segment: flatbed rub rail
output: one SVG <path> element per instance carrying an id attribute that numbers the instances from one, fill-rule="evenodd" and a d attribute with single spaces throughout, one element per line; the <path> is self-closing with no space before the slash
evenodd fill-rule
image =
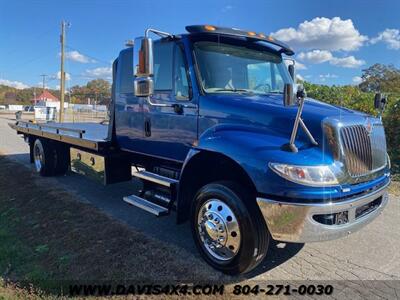
<path id="1" fill-rule="evenodd" d="M 9 123 L 9 126 L 15 130 L 19 133 L 28 134 L 47 138 L 53 140 L 59 141 L 84 148 L 93 150 L 98 151 L 102 150 L 107 143 L 106 141 L 97 141 L 85 139 L 83 136 L 86 132 L 85 130 L 69 128 L 60 127 L 52 125 L 19 121 L 15 123 Z M 68 132 L 77 133 L 79 136 L 64 135 L 59 132 Z M 54 132 L 48 131 L 46 129 L 54 130 Z"/>
<path id="2" fill-rule="evenodd" d="M 76 132 L 79 134 L 79 138 L 83 138 L 83 134 L 86 132 L 85 130 L 69 128 L 59 127 L 46 124 L 37 123 L 33 123 L 25 122 L 18 121 L 17 125 L 21 124 L 25 124 L 25 128 L 29 128 L 29 124 L 32 124 L 38 127 L 40 131 L 42 128 L 46 128 L 55 129 L 57 134 L 59 134 L 60 130 L 63 131 Z"/>

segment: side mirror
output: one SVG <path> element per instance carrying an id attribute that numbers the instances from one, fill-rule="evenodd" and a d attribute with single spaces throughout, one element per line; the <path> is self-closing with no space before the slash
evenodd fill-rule
<path id="1" fill-rule="evenodd" d="M 297 87 L 296 98 L 301 99 L 301 98 L 305 98 L 306 96 L 306 92 L 304 86 L 301 84 L 300 83 Z"/>
<path id="2" fill-rule="evenodd" d="M 380 110 L 380 111 L 384 111 L 385 107 L 387 103 L 387 96 L 383 95 L 380 93 L 376 93 L 374 99 L 374 108 Z"/>
<path id="3" fill-rule="evenodd" d="M 380 93 L 376 93 L 374 99 L 374 107 L 375 109 L 379 109 L 381 108 L 382 94 Z"/>
<path id="4" fill-rule="evenodd" d="M 134 92 L 135 96 L 140 97 L 149 97 L 154 91 L 153 74 L 154 76 L 153 40 L 147 37 L 139 37 L 135 39 L 134 46 L 133 64 L 134 76 Z"/>
<path id="5" fill-rule="evenodd" d="M 294 98 L 293 89 L 293 84 L 286 83 L 284 86 L 283 101 L 284 106 L 292 106 L 296 104 L 296 102 Z"/>
<path id="6" fill-rule="evenodd" d="M 134 93 L 136 97 L 147 97 L 153 94 L 154 90 L 154 85 L 153 78 L 151 77 L 138 77 L 134 79 Z"/>
<path id="7" fill-rule="evenodd" d="M 295 74 L 295 69 L 293 64 L 289 64 L 291 65 L 288 65 L 288 71 L 293 80 L 294 81 L 295 81 L 294 72 Z"/>

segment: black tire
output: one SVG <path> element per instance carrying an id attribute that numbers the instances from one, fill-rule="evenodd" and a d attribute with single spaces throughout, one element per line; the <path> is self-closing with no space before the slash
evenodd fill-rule
<path id="1" fill-rule="evenodd" d="M 238 184 L 230 181 L 221 181 L 204 185 L 197 193 L 191 206 L 191 227 L 195 243 L 199 251 L 205 260 L 213 267 L 227 274 L 234 275 L 248 272 L 255 268 L 264 258 L 267 254 L 270 234 L 254 199 L 249 199 L 250 193 Z M 211 199 L 218 199 L 228 206 L 233 213 L 240 229 L 240 247 L 237 253 L 229 260 L 219 260 L 213 256 L 202 241 L 199 231 L 198 218 L 201 209 L 204 210 L 203 204 Z"/>
<path id="2" fill-rule="evenodd" d="M 43 139 L 36 139 L 33 146 L 33 154 L 35 167 L 37 172 L 42 176 L 51 176 L 55 175 L 57 158 L 56 150 L 47 140 Z"/>

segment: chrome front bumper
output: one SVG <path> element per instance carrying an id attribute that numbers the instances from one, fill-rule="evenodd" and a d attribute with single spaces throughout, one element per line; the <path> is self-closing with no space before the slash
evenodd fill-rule
<path id="1" fill-rule="evenodd" d="M 358 230 L 370 222 L 378 216 L 388 202 L 388 197 L 387 188 L 388 184 L 370 193 L 362 196 L 339 202 L 315 203 L 301 203 L 281 202 L 263 198 L 257 198 L 257 202 L 260 208 L 273 239 L 280 241 L 304 243 L 336 239 L 347 235 Z M 327 225 L 316 221 L 312 216 L 321 215 L 326 215 L 344 212 L 347 212 L 347 223 L 340 225 Z M 381 198 L 379 205 L 369 212 L 356 218 L 358 212 L 379 198 Z"/>

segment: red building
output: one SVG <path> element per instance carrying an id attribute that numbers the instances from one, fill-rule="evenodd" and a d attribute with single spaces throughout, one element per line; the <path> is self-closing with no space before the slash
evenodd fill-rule
<path id="1" fill-rule="evenodd" d="M 41 105 L 46 106 L 46 102 L 59 102 L 59 99 L 50 93 L 50 92 L 46 90 L 42 92 L 42 94 L 35 98 L 30 101 L 35 105 Z"/>

